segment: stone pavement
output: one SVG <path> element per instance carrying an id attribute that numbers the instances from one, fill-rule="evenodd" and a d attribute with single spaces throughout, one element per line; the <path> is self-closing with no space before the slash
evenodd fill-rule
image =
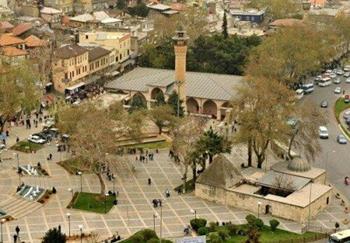
<path id="1" fill-rule="evenodd" d="M 236 224 L 245 223 L 245 217 L 250 212 L 213 203 L 197 198 L 193 194 L 179 195 L 171 190 L 181 183 L 181 168 L 168 159 L 167 151 L 163 151 L 159 154 L 155 154 L 155 160 L 147 163 L 135 162 L 133 156 L 126 156 L 125 160 L 113 166 L 116 176 L 115 187 L 119 192 L 118 204 L 108 214 L 103 215 L 68 209 L 66 207 L 71 199 L 71 194 L 67 188 L 71 188 L 75 191 L 80 190 L 80 177 L 68 174 L 63 168 L 55 163 L 69 157 L 67 153 L 57 153 L 55 143 L 51 143 L 34 154 L 19 153 L 20 164 L 30 164 L 34 165 L 39 161 L 51 176 L 47 178 L 29 177 L 21 177 L 20 180 L 31 185 L 38 185 L 45 188 L 56 187 L 57 193 L 50 198 L 49 202 L 36 211 L 29 211 L 26 216 L 4 224 L 4 242 L 12 242 L 12 236 L 17 225 L 21 228 L 20 236 L 24 242 L 40 242 L 40 238 L 50 228 L 61 225 L 63 232 L 68 233 L 68 224 L 66 213 L 71 213 L 71 234 L 78 234 L 78 225 L 83 225 L 83 232 L 97 232 L 101 239 L 108 237 L 117 232 L 124 238 L 143 228 L 153 228 L 153 215 L 158 214 L 156 221 L 156 232 L 160 234 L 160 214 L 163 220 L 162 235 L 168 238 L 182 237 L 184 228 L 194 216 L 191 212 L 191 208 L 197 211 L 197 217 L 203 217 L 210 221 L 231 221 Z M 14 195 L 15 189 L 20 181 L 15 171 L 16 160 L 6 160 L 0 164 L 0 200 L 5 200 Z M 323 212 L 317 218 L 312 220 L 312 226 L 333 228 L 335 221 L 339 222 L 347 216 L 339 205 L 340 202 L 336 200 Z M 83 191 L 99 192 L 99 181 L 95 175 L 83 174 Z M 302 225 L 286 220 L 280 220 L 282 228 L 297 232 L 301 231 Z M 163 200 L 162 212 L 159 208 L 153 208 L 152 202 L 154 198 Z M 3 157 L 12 158 L 13 151 L 4 151 Z M 171 191 L 171 197 L 166 199 L 164 193 L 167 188 Z M 107 189 L 112 190 L 114 182 L 107 181 Z M 53 161 L 46 160 L 48 153 L 53 153 Z M 263 215 L 262 219 L 266 222 L 272 217 Z M 147 185 L 147 178 L 152 178 L 152 186 Z M 132 172 L 132 165 L 136 168 L 136 172 Z"/>

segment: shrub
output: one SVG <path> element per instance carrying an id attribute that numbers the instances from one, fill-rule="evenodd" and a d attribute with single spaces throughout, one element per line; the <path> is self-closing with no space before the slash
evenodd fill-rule
<path id="1" fill-rule="evenodd" d="M 198 235 L 207 235 L 209 233 L 209 229 L 206 227 L 200 227 L 198 230 Z"/>
<path id="2" fill-rule="evenodd" d="M 257 219 L 254 215 L 250 214 L 245 217 L 247 218 L 245 218 L 249 226 L 255 226 L 256 219 Z"/>
<path id="3" fill-rule="evenodd" d="M 217 232 L 222 240 L 225 242 L 229 237 L 229 233 L 227 229 L 225 228 L 219 228 Z"/>
<path id="4" fill-rule="evenodd" d="M 157 239 L 158 239 L 158 236 L 157 235 L 153 230 L 149 229 L 143 229 L 145 230 L 141 230 L 139 233 L 142 235 L 143 235 L 144 240 L 147 241 L 154 238 Z"/>
<path id="5" fill-rule="evenodd" d="M 206 219 L 198 218 L 194 219 L 193 218 L 190 222 L 192 229 L 197 232 L 198 229 L 202 227 L 205 227 L 207 222 Z"/>
<path id="6" fill-rule="evenodd" d="M 209 225 L 209 231 L 211 232 L 215 232 L 216 230 L 217 225 L 216 224 L 215 222 L 210 222 Z"/>
<path id="7" fill-rule="evenodd" d="M 280 223 L 278 220 L 274 219 L 273 219 L 269 221 L 270 226 L 272 231 L 275 231 Z"/>
<path id="8" fill-rule="evenodd" d="M 261 230 L 263 228 L 264 224 L 264 223 L 260 218 L 256 218 L 255 225 L 257 228 Z"/>
<path id="9" fill-rule="evenodd" d="M 222 243 L 224 242 L 219 235 L 218 232 L 213 232 L 209 234 L 208 237 L 208 241 L 212 243 Z"/>
<path id="10" fill-rule="evenodd" d="M 232 236 L 236 235 L 237 233 L 238 227 L 236 225 L 230 224 L 228 224 L 225 226 L 227 230 L 229 235 Z"/>
<path id="11" fill-rule="evenodd" d="M 149 240 L 148 239 L 147 243 L 159 243 L 160 242 L 159 239 L 153 238 Z"/>

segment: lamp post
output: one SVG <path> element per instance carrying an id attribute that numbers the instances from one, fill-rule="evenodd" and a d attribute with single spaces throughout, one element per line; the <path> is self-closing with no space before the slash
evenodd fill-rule
<path id="1" fill-rule="evenodd" d="M 70 221 L 71 214 L 69 213 L 66 214 L 66 215 L 68 219 L 68 234 L 70 238 L 70 230 L 71 226 Z"/>
<path id="2" fill-rule="evenodd" d="M 258 204 L 258 219 L 260 215 L 260 207 L 262 203 L 259 201 Z"/>
<path id="3" fill-rule="evenodd" d="M 194 214 L 196 220 L 196 213 L 197 213 L 195 209 L 191 209 L 190 211 L 193 215 Z"/>
<path id="4" fill-rule="evenodd" d="M 3 224 L 5 223 L 6 219 L 1 219 L 1 223 L 0 221 L 1 227 L 0 226 L 1 230 L 1 241 L 0 242 L 3 243 Z"/>
<path id="5" fill-rule="evenodd" d="M 19 154 L 17 153 L 13 153 L 13 154 L 17 161 L 17 171 L 19 171 Z"/>
<path id="6" fill-rule="evenodd" d="M 80 239 L 81 243 L 82 243 L 83 233 L 83 225 L 78 225 L 80 232 Z"/>
<path id="7" fill-rule="evenodd" d="M 107 207 L 106 206 L 107 202 L 107 198 L 109 195 L 107 192 L 105 195 L 105 199 L 104 204 L 105 208 L 104 212 L 105 210 L 105 215 L 107 212 Z"/>
<path id="8" fill-rule="evenodd" d="M 82 192 L 82 173 L 83 172 L 79 171 L 77 172 L 80 177 L 80 192 Z"/>
<path id="9" fill-rule="evenodd" d="M 161 217 L 163 217 L 162 212 L 163 205 L 164 201 L 163 203 L 164 200 L 160 199 L 161 203 L 160 206 L 161 204 L 160 209 L 160 243 L 162 242 L 162 222 L 163 218 Z"/>
<path id="10" fill-rule="evenodd" d="M 156 231 L 155 227 L 156 227 L 155 221 L 158 216 L 158 214 L 156 213 L 154 214 L 153 215 L 153 221 L 154 227 L 154 231 Z"/>
<path id="11" fill-rule="evenodd" d="M 74 196 L 74 192 L 72 188 L 68 188 L 68 191 L 71 192 L 72 196 L 73 199 Z"/>

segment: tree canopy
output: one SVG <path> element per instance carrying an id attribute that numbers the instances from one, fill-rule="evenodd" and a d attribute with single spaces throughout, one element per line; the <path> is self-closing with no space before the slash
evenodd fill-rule
<path id="1" fill-rule="evenodd" d="M 43 238 L 42 243 L 65 243 L 66 241 L 66 235 L 62 233 L 59 229 L 55 228 L 51 228 L 53 229 L 50 229 L 46 232 L 44 237 Z"/>

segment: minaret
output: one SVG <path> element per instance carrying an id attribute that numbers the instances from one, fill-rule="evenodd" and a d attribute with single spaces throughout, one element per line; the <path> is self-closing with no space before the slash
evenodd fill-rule
<path id="1" fill-rule="evenodd" d="M 175 79 L 179 98 L 182 102 L 183 110 L 184 108 L 185 113 L 187 112 L 186 105 L 186 77 L 185 79 L 186 71 L 186 62 L 187 46 L 187 42 L 189 38 L 186 34 L 186 30 L 185 32 L 181 26 L 176 30 L 176 35 L 172 38 L 174 41 L 175 63 Z"/>

